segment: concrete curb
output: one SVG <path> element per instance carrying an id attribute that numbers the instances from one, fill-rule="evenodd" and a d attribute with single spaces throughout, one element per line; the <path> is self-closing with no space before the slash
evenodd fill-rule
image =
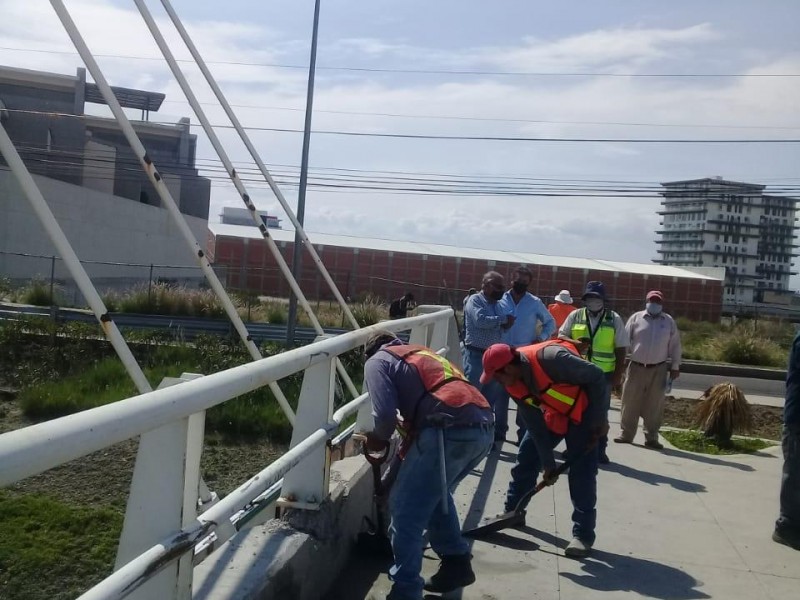
<path id="1" fill-rule="evenodd" d="M 729 363 L 712 363 L 690 360 L 686 360 L 681 362 L 681 371 L 687 373 L 717 376 L 724 377 L 739 377 L 757 379 L 781 381 L 786 379 L 786 370 L 774 368 L 728 364 Z"/>
<path id="2" fill-rule="evenodd" d="M 263 525 L 239 533 L 209 558 L 195 568 L 193 600 L 318 600 L 328 589 L 349 560 L 355 537 L 362 527 L 363 516 L 370 514 L 373 492 L 369 466 L 362 456 L 342 459 L 331 466 L 330 496 L 317 511 L 290 510 L 283 519 L 274 519 Z"/>

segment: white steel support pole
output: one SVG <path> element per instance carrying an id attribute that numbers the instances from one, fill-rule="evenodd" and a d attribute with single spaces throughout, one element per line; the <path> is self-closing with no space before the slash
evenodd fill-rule
<path id="1" fill-rule="evenodd" d="M 137 135 L 66 8 L 62 0 L 49 0 L 98 87 L 105 101 L 114 115 L 122 131 L 144 170 L 178 229 L 195 256 L 199 265 L 211 287 L 219 298 L 224 309 L 254 360 L 262 358 L 257 346 L 253 341 L 221 283 L 212 268 L 205 254 L 185 220 L 155 165 Z M 274 382 L 269 386 L 290 423 L 294 426 L 294 414 L 280 388 Z"/>
<path id="2" fill-rule="evenodd" d="M 300 236 L 304 245 L 353 328 L 358 329 L 359 325 L 346 302 L 307 235 L 302 225 L 268 170 L 251 140 L 216 81 L 172 6 L 170 0 L 161 0 L 162 4 L 221 105 L 280 204 Z M 255 223 L 260 224 L 256 214 Z"/>
<path id="3" fill-rule="evenodd" d="M 323 361 L 305 370 L 298 406 L 297 423 L 293 432 L 290 447 L 294 448 L 315 431 L 330 421 L 333 414 L 334 387 L 334 376 L 333 361 Z M 293 506 L 297 508 L 318 508 L 319 504 L 328 494 L 330 467 L 330 450 L 324 445 L 316 449 L 297 466 L 284 476 L 281 504 Z"/>
<path id="4" fill-rule="evenodd" d="M 221 143 L 159 29 L 144 0 L 133 0 L 174 75 L 219 157 L 226 169 L 236 189 L 249 210 L 251 216 L 261 232 L 273 257 L 298 300 L 308 316 L 317 334 L 323 335 L 324 331 L 315 314 L 274 240 L 269 234 L 267 227 L 258 217 L 255 206 L 246 188 L 241 180 Z M 359 394 L 342 364 L 337 358 L 337 370 L 355 399 Z"/>
<path id="5" fill-rule="evenodd" d="M 196 520 L 201 458 L 204 436 L 205 410 L 185 418 L 168 423 L 141 435 L 124 522 L 116 557 L 115 570 L 119 569 L 173 532 L 185 528 Z M 191 600 L 193 567 L 191 554 L 187 554 L 161 571 L 128 596 L 134 600 L 148 600 L 153 597 L 168 600 Z M 158 390 L 198 378 L 198 375 L 183 374 L 180 378 L 164 378 Z"/>
<path id="6" fill-rule="evenodd" d="M 101 326 L 106 337 L 112 345 L 139 392 L 144 393 L 152 389 L 144 374 L 116 325 L 108 314 L 107 309 L 56 219 L 50 210 L 45 199 L 18 153 L 4 127 L 0 123 L 0 151 L 17 179 L 25 195 L 44 227 L 84 297 L 87 301 Z"/>

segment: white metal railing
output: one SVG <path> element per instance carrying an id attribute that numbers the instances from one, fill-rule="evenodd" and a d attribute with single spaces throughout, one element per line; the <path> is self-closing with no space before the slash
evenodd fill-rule
<path id="1" fill-rule="evenodd" d="M 357 427 L 370 429 L 371 419 L 366 393 L 334 411 L 336 361 L 341 354 L 359 348 L 373 332 L 381 328 L 396 332 L 410 331 L 410 342 L 428 345 L 460 365 L 457 326 L 451 308 L 421 305 L 418 316 L 383 323 L 316 342 L 312 344 L 211 375 L 192 379 L 101 407 L 0 435 L 0 487 L 141 434 L 140 451 L 158 453 L 159 469 L 134 475 L 147 478 L 149 485 L 138 485 L 151 496 L 142 505 L 153 506 L 153 494 L 160 500 L 158 512 L 141 514 L 136 540 L 120 540 L 120 545 L 136 551 L 109 577 L 81 596 L 80 600 L 136 599 L 190 600 L 192 596 L 192 567 L 206 558 L 236 533 L 243 516 L 259 501 L 262 506 L 272 501 L 282 480 L 282 495 L 288 505 L 313 510 L 328 496 L 331 437 L 343 437 L 348 432 L 337 433 L 346 417 L 358 412 Z M 206 409 L 303 370 L 304 374 L 290 450 L 222 500 L 198 514 L 199 465 L 202 448 L 204 416 Z M 137 499 L 129 498 L 128 515 Z"/>

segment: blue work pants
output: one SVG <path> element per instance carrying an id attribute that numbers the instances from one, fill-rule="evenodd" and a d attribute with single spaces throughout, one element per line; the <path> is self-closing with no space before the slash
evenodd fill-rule
<path id="1" fill-rule="evenodd" d="M 509 394 L 499 382 L 493 380 L 485 384 L 480 384 L 480 377 L 483 372 L 482 359 L 483 351 L 475 348 L 465 346 L 462 353 L 464 368 L 464 374 L 471 383 L 480 390 L 489 403 L 493 410 L 495 418 L 495 440 L 504 440 L 508 429 Z"/>
<path id="2" fill-rule="evenodd" d="M 800 545 L 800 424 L 784 424 L 782 438 L 782 446 L 784 461 L 780 494 L 780 514 L 775 526 L 776 532 L 788 540 Z"/>
<path id="3" fill-rule="evenodd" d="M 568 483 L 572 504 L 573 536 L 589 544 L 593 544 L 595 539 L 598 457 L 598 450 L 594 448 L 586 453 L 590 438 L 590 427 L 584 422 L 579 425 L 570 424 L 566 436 L 560 436 L 550 433 L 552 447 L 556 446 L 561 440 L 565 438 L 568 455 L 575 460 L 568 472 Z M 511 472 L 512 478 L 508 488 L 505 507 L 507 511 L 514 510 L 521 498 L 536 486 L 539 473 L 542 469 L 542 462 L 530 431 L 526 431 L 518 450 L 517 461 Z M 527 501 L 522 503 L 522 509 L 527 505 Z"/>
<path id="4" fill-rule="evenodd" d="M 444 429 L 446 477 L 448 488 L 445 500 L 448 508 L 447 516 L 443 512 L 443 498 L 440 471 L 438 428 L 422 429 L 405 457 L 390 495 L 389 506 L 391 518 L 390 532 L 394 561 L 389 574 L 393 584 L 391 598 L 398 600 L 421 600 L 424 581 L 421 575 L 424 530 L 428 530 L 428 538 L 432 549 L 440 556 L 463 555 L 469 553 L 469 546 L 462 536 L 460 523 L 452 493 L 460 481 L 486 457 L 493 442 L 493 425 L 487 425 L 472 427 L 453 427 Z"/>

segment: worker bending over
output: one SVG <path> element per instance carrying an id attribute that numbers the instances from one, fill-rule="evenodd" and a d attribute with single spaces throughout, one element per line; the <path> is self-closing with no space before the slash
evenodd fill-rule
<path id="1" fill-rule="evenodd" d="M 488 402 L 456 366 L 427 347 L 405 344 L 390 332 L 379 332 L 369 339 L 365 347 L 365 383 L 371 400 L 374 428 L 367 436 L 367 449 L 371 452 L 380 452 L 388 448 L 388 442 L 398 422 L 397 412 L 402 420 L 398 427 L 404 436 L 400 449 L 403 461 L 389 497 L 390 532 L 394 561 L 389 573 L 393 586 L 386 600 L 420 600 L 424 590 L 445 593 L 475 582 L 469 546 L 462 536 L 452 492 L 458 484 L 489 452 L 494 438 L 494 418 Z M 425 582 L 422 578 L 423 536 L 427 529 L 430 546 L 442 560 L 438 572 Z M 445 469 L 441 470 L 443 454 Z"/>
<path id="2" fill-rule="evenodd" d="M 516 403 L 526 428 L 511 475 L 505 506 L 506 512 L 522 509 L 527 505 L 526 495 L 536 487 L 539 472 L 544 470 L 543 481 L 551 486 L 557 479 L 553 448 L 564 438 L 572 464 L 568 476 L 570 494 L 573 506 L 573 538 L 565 550 L 567 556 L 586 557 L 595 541 L 596 507 L 596 479 L 598 464 L 597 441 L 608 432 L 604 401 L 606 383 L 603 371 L 597 366 L 581 358 L 575 342 L 563 340 L 550 340 L 545 342 L 518 348 L 499 343 L 491 346 L 483 356 L 483 379 L 493 378 L 501 383 Z"/>

